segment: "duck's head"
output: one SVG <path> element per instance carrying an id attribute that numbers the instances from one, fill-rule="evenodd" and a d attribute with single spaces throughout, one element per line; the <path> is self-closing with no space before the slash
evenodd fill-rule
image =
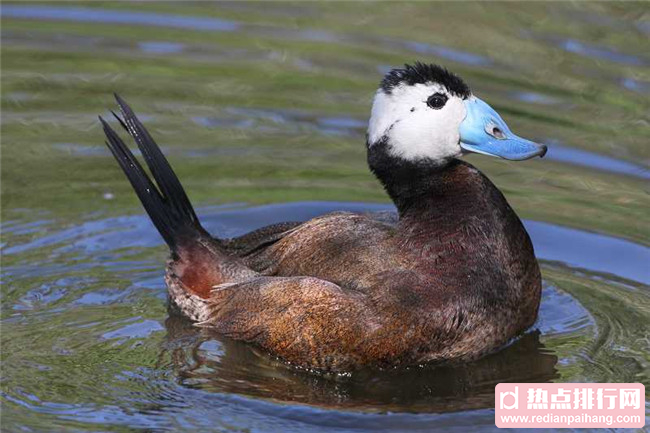
<path id="1" fill-rule="evenodd" d="M 383 156 L 403 162 L 411 162 L 433 166 L 441 166 L 465 153 L 473 152 L 511 160 L 522 160 L 545 155 L 547 147 L 522 138 L 512 133 L 500 115 L 486 103 L 472 94 L 468 85 L 459 77 L 439 66 L 417 62 L 387 73 L 375 95 L 368 130 L 367 139 L 370 161 L 374 153 L 381 152 Z"/>

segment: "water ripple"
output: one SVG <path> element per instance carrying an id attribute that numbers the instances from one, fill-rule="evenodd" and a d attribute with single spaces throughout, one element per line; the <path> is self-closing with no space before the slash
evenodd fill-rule
<path id="1" fill-rule="evenodd" d="M 105 9 L 66 6 L 62 7 L 53 6 L 4 4 L 0 14 L 8 17 L 28 19 L 58 20 L 118 24 L 129 24 L 168 27 L 192 30 L 228 32 L 237 30 L 240 26 L 237 22 L 216 18 L 186 16 L 146 12 L 124 11 Z"/>
<path id="2" fill-rule="evenodd" d="M 543 141 L 549 145 L 549 151 L 546 156 L 550 159 L 559 161 L 575 165 L 585 166 L 594 169 L 638 177 L 645 179 L 650 179 L 650 169 L 633 163 L 588 151 L 562 145 L 551 139 Z"/>

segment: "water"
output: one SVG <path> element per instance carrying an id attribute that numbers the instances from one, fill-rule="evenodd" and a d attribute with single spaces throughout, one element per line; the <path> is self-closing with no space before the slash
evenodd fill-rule
<path id="1" fill-rule="evenodd" d="M 113 11 L 105 9 L 98 13 L 97 9 L 73 6 L 62 8 L 57 6 L 51 7 L 42 5 L 36 6 L 24 6 L 12 4 L 3 6 L 3 16 L 18 18 L 88 22 L 114 24 L 121 24 L 168 27 L 191 30 L 214 31 L 221 32 L 238 30 L 238 24 L 231 21 L 212 18 L 173 16 L 175 15 L 129 11 Z"/>
<path id="2" fill-rule="evenodd" d="M 428 4 L 282 3 L 115 3 L 109 4 L 2 4 L 2 307 L 2 431 L 389 431 L 493 431 L 493 386 L 502 381 L 599 381 L 650 383 L 650 244 L 648 183 L 648 9 L 644 4 Z M 348 376 L 321 376 L 293 370 L 245 345 L 193 327 L 189 321 L 168 312 L 162 271 L 167 251 L 107 150 L 96 117 L 114 107 L 110 93 L 118 90 L 142 116 L 175 167 L 207 229 L 222 236 L 234 236 L 275 221 L 302 220 L 334 210 L 392 211 L 383 191 L 367 171 L 363 142 L 371 95 L 386 69 L 416 59 L 440 62 L 462 75 L 481 97 L 496 107 L 517 134 L 550 144 L 546 159 L 515 164 L 474 155 L 468 158 L 501 188 L 531 234 L 542 268 L 544 287 L 539 319 L 527 333 L 496 354 L 467 365 L 425 366 L 393 371 L 360 371 Z"/>

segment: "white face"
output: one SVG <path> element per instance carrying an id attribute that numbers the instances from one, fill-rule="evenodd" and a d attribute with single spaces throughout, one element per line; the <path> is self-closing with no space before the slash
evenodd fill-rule
<path id="1" fill-rule="evenodd" d="M 450 94 L 444 87 L 434 83 L 410 85 L 402 84 L 393 88 L 391 94 L 386 94 L 382 89 L 378 90 L 374 99 L 368 131 L 368 141 L 371 146 L 384 136 L 388 137 L 389 152 L 394 156 L 405 160 L 414 161 L 424 159 L 440 161 L 461 155 L 459 126 L 467 114 L 462 98 Z M 437 93 L 447 96 L 447 102 L 440 109 L 432 108 L 427 104 L 428 98 Z"/>

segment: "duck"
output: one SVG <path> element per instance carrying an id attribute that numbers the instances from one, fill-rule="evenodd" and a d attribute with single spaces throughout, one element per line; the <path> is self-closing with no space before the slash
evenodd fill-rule
<path id="1" fill-rule="evenodd" d="M 313 371 L 343 373 L 366 368 L 386 369 L 436 363 L 469 362 L 503 348 L 534 324 L 539 310 L 542 283 L 540 271 L 528 233 L 500 190 L 478 169 L 461 158 L 470 152 L 515 161 L 545 156 L 547 146 L 516 136 L 495 110 L 474 94 L 462 78 L 440 65 L 418 62 L 390 70 L 381 81 L 373 99 L 366 137 L 367 164 L 398 210 L 394 214 L 334 212 L 303 222 L 286 222 L 263 227 L 236 238 L 220 238 L 205 231 L 180 182 L 158 145 L 127 103 L 115 93 L 121 115 L 112 114 L 137 144 L 151 177 L 111 125 L 100 116 L 107 145 L 132 186 L 143 207 L 170 250 L 164 277 L 173 309 L 200 326 L 229 339 L 245 342 L 292 366 Z"/>

